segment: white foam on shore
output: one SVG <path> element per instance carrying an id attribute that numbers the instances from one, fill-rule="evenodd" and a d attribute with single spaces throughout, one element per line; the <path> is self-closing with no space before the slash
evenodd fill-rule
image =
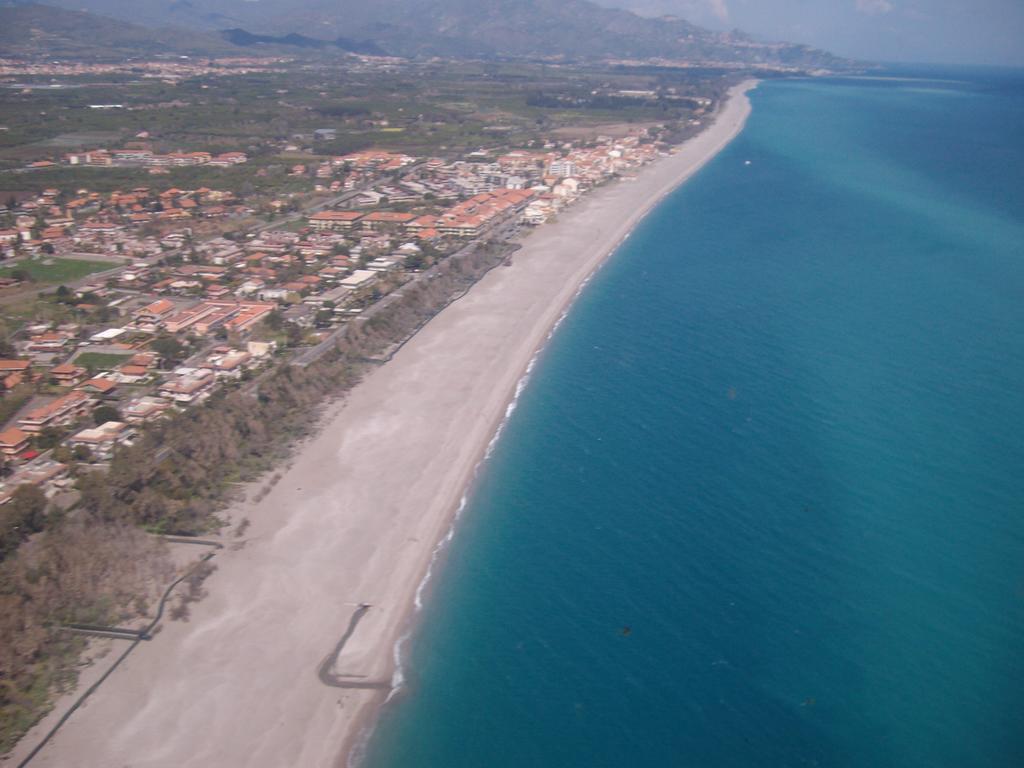
<path id="1" fill-rule="evenodd" d="M 516 384 L 513 395 L 505 410 L 504 414 L 486 448 L 483 457 L 474 467 L 472 477 L 474 481 L 485 462 L 491 458 L 507 424 L 517 408 L 521 395 L 525 391 L 538 360 L 572 309 L 578 299 L 596 274 L 610 257 L 625 243 L 629 236 L 628 231 L 619 241 L 580 283 L 573 295 L 548 332 L 545 341 L 530 358 L 525 371 Z M 433 549 L 427 569 L 414 594 L 414 615 L 421 613 L 424 607 L 424 593 L 433 576 L 434 568 L 441 554 L 454 537 L 457 522 L 468 504 L 468 489 L 462 496 L 446 533 Z M 397 639 L 393 648 L 393 671 L 390 691 L 384 703 L 390 702 L 405 686 L 403 649 L 413 636 L 412 625 Z"/>
<path id="2" fill-rule="evenodd" d="M 362 727 L 349 752 L 345 762 L 346 768 L 357 768 L 362 762 L 366 754 L 370 738 L 373 732 L 375 726 L 371 725 Z"/>
<path id="3" fill-rule="evenodd" d="M 481 466 L 486 460 L 490 459 L 507 423 L 516 409 L 521 395 L 527 385 L 540 353 L 539 350 L 530 360 L 524 374 L 517 382 L 512 399 L 506 407 L 503 417 L 488 444 L 482 460 L 474 467 L 473 478 L 475 479 L 479 472 Z"/>
<path id="4" fill-rule="evenodd" d="M 486 448 L 483 457 L 474 467 L 472 476 L 475 480 L 485 462 L 490 459 L 506 426 L 516 409 L 522 394 L 526 388 L 539 358 L 545 348 L 569 313 L 572 306 L 590 281 L 593 273 L 581 282 L 568 306 L 562 311 L 546 336 L 546 341 L 534 354 L 529 361 L 525 371 L 516 384 L 513 395 L 505 410 L 504 414 Z M 427 569 L 415 592 L 414 599 L 414 613 L 418 614 L 423 610 L 424 602 L 423 597 L 427 587 L 433 576 L 434 568 L 442 551 L 453 540 L 457 522 L 468 503 L 468 489 L 462 496 L 450 525 L 444 536 L 433 549 Z M 391 682 L 391 689 L 385 702 L 388 702 L 400 692 L 405 683 L 403 649 L 411 639 L 413 631 L 411 627 L 397 639 L 393 649 L 393 659 L 394 669 Z"/>
<path id="5" fill-rule="evenodd" d="M 431 558 L 423 578 L 417 587 L 414 597 L 414 608 L 415 614 L 421 612 L 424 606 L 423 595 L 428 584 L 432 578 L 434 567 L 441 552 L 454 537 L 455 524 L 468 503 L 468 494 L 463 494 L 451 523 L 445 535 L 437 544 L 432 551 Z M 405 644 L 411 639 L 412 629 L 410 628 L 399 637 L 393 648 L 393 655 L 394 669 L 391 682 L 391 688 L 386 701 L 390 701 L 402 688 L 404 684 L 404 671 L 402 651 Z"/>
<path id="6" fill-rule="evenodd" d="M 569 314 L 576 301 L 591 281 L 594 275 L 599 270 L 605 265 L 603 259 L 580 284 L 574 294 L 572 299 L 553 324 L 546 337 L 547 342 L 551 340 Z M 543 347 L 531 361 L 527 372 L 529 372 L 532 368 Z M 609 253 L 608 259 L 617 250 L 618 246 Z"/>
<path id="7" fill-rule="evenodd" d="M 457 523 L 468 503 L 468 489 L 462 496 L 446 533 L 433 549 L 427 569 L 415 592 L 414 599 L 414 614 L 420 613 L 424 606 L 424 593 L 433 576 L 434 568 L 442 552 L 453 539 Z M 517 407 L 518 401 L 526 387 L 540 353 L 539 349 L 531 359 L 524 374 L 517 382 L 512 399 L 506 407 L 503 417 L 488 444 L 483 457 L 473 468 L 473 480 L 478 476 L 481 466 L 490 458 L 505 427 Z M 405 645 L 412 638 L 413 630 L 412 626 L 400 636 L 393 647 L 393 659 L 394 669 L 391 682 L 391 689 L 385 701 L 389 701 L 399 693 L 405 684 L 403 650 Z"/>

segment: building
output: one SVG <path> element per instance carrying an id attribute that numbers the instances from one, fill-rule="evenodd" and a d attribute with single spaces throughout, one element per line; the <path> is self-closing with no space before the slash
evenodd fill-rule
<path id="1" fill-rule="evenodd" d="M 414 214 L 390 211 L 375 211 L 365 216 L 360 220 L 360 224 L 363 230 L 372 232 L 383 231 L 391 229 L 404 231 L 406 225 L 417 218 Z"/>
<path id="2" fill-rule="evenodd" d="M 31 362 L 26 360 L 6 359 L 0 359 L 0 383 L 2 383 L 4 390 L 10 390 L 22 382 L 31 378 Z"/>
<path id="3" fill-rule="evenodd" d="M 135 430 L 128 423 L 117 421 L 109 421 L 99 426 L 82 430 L 68 439 L 68 445 L 73 448 L 80 446 L 88 447 L 94 458 L 105 460 L 111 457 L 117 445 L 129 443 L 135 435 Z"/>
<path id="4" fill-rule="evenodd" d="M 202 368 L 211 371 L 217 379 L 226 378 L 239 379 L 251 358 L 250 353 L 239 350 L 229 349 L 224 351 L 219 351 L 209 357 L 206 362 L 201 365 Z"/>
<path id="5" fill-rule="evenodd" d="M 119 383 L 130 384 L 135 384 L 148 379 L 150 375 L 150 371 L 147 367 L 138 365 L 124 364 L 117 369 L 116 374 L 116 378 Z"/>
<path id="6" fill-rule="evenodd" d="M 324 292 L 309 296 L 304 299 L 302 303 L 318 306 L 322 306 L 328 303 L 336 305 L 343 303 L 348 298 L 352 291 L 351 287 L 343 286 L 339 286 Z"/>
<path id="7" fill-rule="evenodd" d="M 121 408 L 123 418 L 130 424 L 144 423 L 161 417 L 172 405 L 167 399 L 145 396 L 129 402 Z"/>
<path id="8" fill-rule="evenodd" d="M 445 221 L 445 222 L 439 225 L 438 229 L 442 234 L 455 236 L 461 238 L 474 238 L 479 236 L 483 230 L 485 221 L 479 216 L 464 216 Z"/>
<path id="9" fill-rule="evenodd" d="M 352 229 L 356 222 L 364 216 L 360 211 L 322 211 L 309 217 L 308 222 L 315 231 L 347 231 Z"/>
<path id="10" fill-rule="evenodd" d="M 370 270 L 355 270 L 351 275 L 339 281 L 339 285 L 352 289 L 358 289 L 369 285 L 378 277 L 378 273 Z"/>
<path id="11" fill-rule="evenodd" d="M 13 458 L 28 448 L 29 442 L 31 436 L 26 432 L 16 427 L 12 427 L 0 432 L 0 453 L 9 458 Z"/>
<path id="12" fill-rule="evenodd" d="M 67 466 L 56 461 L 35 461 L 9 477 L 0 487 L 0 505 L 7 503 L 21 485 L 30 484 L 42 488 L 49 498 L 56 494 L 61 483 L 67 472 Z"/>
<path id="13" fill-rule="evenodd" d="M 78 389 L 99 397 L 105 397 L 110 395 L 117 389 L 117 381 L 107 378 L 96 377 L 87 380 L 78 386 Z"/>
<path id="14" fill-rule="evenodd" d="M 246 348 L 250 355 L 255 358 L 262 358 L 272 355 L 276 350 L 278 344 L 274 341 L 250 341 L 246 343 Z"/>
<path id="15" fill-rule="evenodd" d="M 63 426 L 87 415 L 95 401 L 89 394 L 78 389 L 71 392 L 29 412 L 18 421 L 20 428 L 29 433 L 37 433 L 49 427 Z"/>
<path id="16" fill-rule="evenodd" d="M 62 332 L 47 332 L 36 335 L 31 338 L 27 347 L 29 351 L 41 353 L 52 353 L 61 351 L 71 340 L 71 336 Z"/>
<path id="17" fill-rule="evenodd" d="M 562 178 L 574 176 L 577 172 L 577 168 L 574 162 L 566 158 L 562 158 L 551 162 L 548 167 L 548 175 Z"/>
<path id="18" fill-rule="evenodd" d="M 178 376 L 164 383 L 159 390 L 160 395 L 177 403 L 186 404 L 191 404 L 204 399 L 214 384 L 215 379 L 212 372 L 208 370 L 197 370 L 188 374 Z"/>
<path id="19" fill-rule="evenodd" d="M 135 321 L 140 325 L 156 327 L 173 314 L 176 305 L 171 301 L 166 299 L 161 299 L 147 305 L 136 312 L 134 316 Z"/>
<path id="20" fill-rule="evenodd" d="M 146 368 L 151 368 L 155 367 L 159 361 L 158 357 L 155 353 L 149 352 L 140 352 L 135 354 L 127 361 L 127 365 L 138 366 Z"/>
<path id="21" fill-rule="evenodd" d="M 69 362 L 65 362 L 52 368 L 49 373 L 50 377 L 55 380 L 58 385 L 70 387 L 75 385 L 86 378 L 88 374 L 87 369 L 73 364 Z"/>

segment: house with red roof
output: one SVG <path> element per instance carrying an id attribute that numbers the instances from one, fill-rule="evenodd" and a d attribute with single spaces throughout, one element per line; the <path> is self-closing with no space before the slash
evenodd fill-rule
<path id="1" fill-rule="evenodd" d="M 346 231 L 352 229 L 356 222 L 363 217 L 364 213 L 356 211 L 323 211 L 312 215 L 308 219 L 308 223 L 314 230 L 319 231 L 329 230 L 334 231 Z"/>
<path id="2" fill-rule="evenodd" d="M 60 386 L 72 387 L 87 377 L 88 371 L 84 368 L 73 364 L 69 362 L 65 362 L 54 367 L 49 371 L 49 376 Z"/>
<path id="3" fill-rule="evenodd" d="M 111 379 L 99 377 L 94 377 L 83 382 L 76 388 L 96 396 L 105 397 L 111 395 L 117 388 L 117 382 Z"/>
<path id="4" fill-rule="evenodd" d="M 0 432 L 0 453 L 9 458 L 16 457 L 29 447 L 30 434 L 16 427 L 12 427 Z"/>
<path id="5" fill-rule="evenodd" d="M 80 390 L 75 390 L 46 404 L 31 410 L 17 421 L 21 429 L 29 433 L 37 433 L 48 427 L 65 425 L 86 415 L 95 401 L 89 394 Z"/>

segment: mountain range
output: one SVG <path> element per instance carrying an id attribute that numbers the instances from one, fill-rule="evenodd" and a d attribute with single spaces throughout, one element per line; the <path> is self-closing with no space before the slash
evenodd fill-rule
<path id="1" fill-rule="evenodd" d="M 208 35 L 216 33 L 235 46 L 292 45 L 308 48 L 335 47 L 351 51 L 408 56 L 477 57 L 520 57 L 581 60 L 594 59 L 656 59 L 739 62 L 752 65 L 791 65 L 801 67 L 842 67 L 846 61 L 802 45 L 760 43 L 738 32 L 715 32 L 676 18 L 645 18 L 628 11 L 600 6 L 589 0 L 265 0 L 93 0 L 51 0 L 49 4 L 154 29 L 178 28 Z"/>
<path id="2" fill-rule="evenodd" d="M 220 35 L 193 30 L 167 27 L 151 28 L 91 13 L 36 4 L 0 3 L 0 55 L 59 58 L 184 54 L 212 56 L 237 55 L 240 49 L 224 40 Z"/>

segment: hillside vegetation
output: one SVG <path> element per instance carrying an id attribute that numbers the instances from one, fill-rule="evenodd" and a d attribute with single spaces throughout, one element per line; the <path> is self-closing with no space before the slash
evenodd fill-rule
<path id="1" fill-rule="evenodd" d="M 81 11 L 34 4 L 0 4 L 0 48 L 5 56 L 42 54 L 55 58 L 172 54 L 213 55 L 237 55 L 245 51 L 215 35 L 197 31 L 168 28 L 154 29 Z"/>
<path id="2" fill-rule="evenodd" d="M 542 57 L 556 59 L 656 58 L 820 67 L 839 67 L 846 63 L 829 54 L 800 45 L 759 43 L 741 34 L 713 32 L 677 18 L 645 18 L 628 11 L 603 7 L 588 0 L 328 0 L 238 2 L 234 0 L 137 0 L 129 5 L 121 0 L 52 0 L 53 4 L 153 26 L 173 26 L 209 32 L 231 30 L 233 40 L 245 40 L 245 33 L 273 36 L 276 43 L 291 34 L 308 49 L 311 40 L 352 42 L 365 50 L 378 50 L 401 56 L 490 57 Z"/>

